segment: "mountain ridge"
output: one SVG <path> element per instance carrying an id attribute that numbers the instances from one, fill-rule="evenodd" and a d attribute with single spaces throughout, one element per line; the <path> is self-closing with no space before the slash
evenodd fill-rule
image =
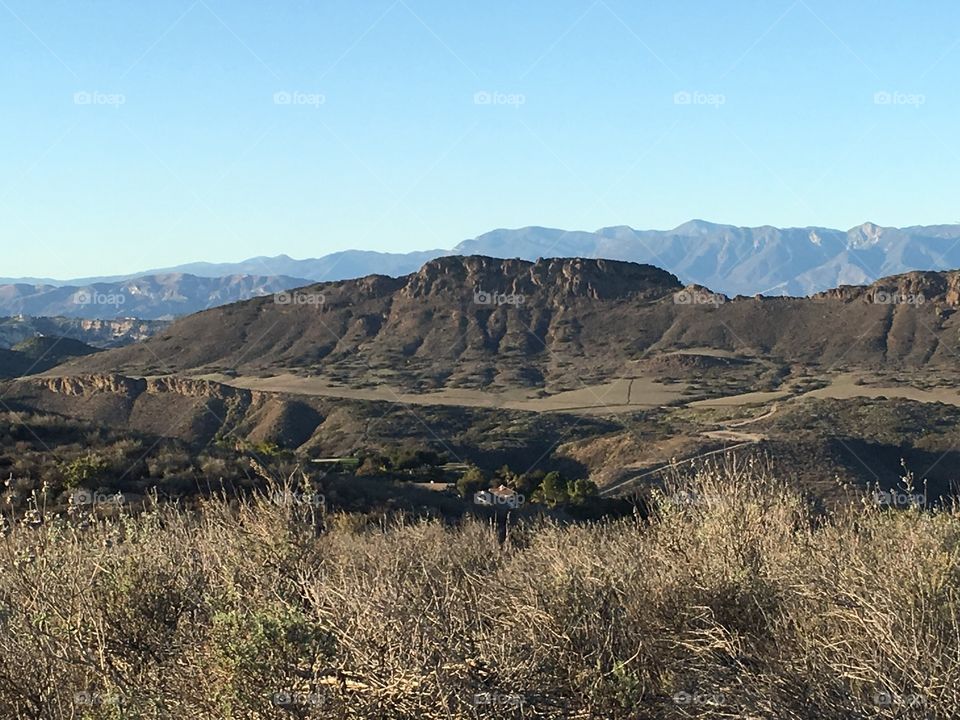
<path id="1" fill-rule="evenodd" d="M 137 318 L 145 320 L 163 320 L 259 295 L 268 295 L 311 283 L 308 279 L 283 276 L 231 275 L 212 278 L 172 272 L 137 277 L 119 282 L 98 282 L 81 285 L 32 285 L 25 283 L 0 285 L 0 315 L 102 319 Z"/>
<path id="2" fill-rule="evenodd" d="M 425 263 L 438 257 L 470 256 L 511 257 L 532 261 L 542 257 L 579 257 L 634 262 L 665 268 L 687 284 L 701 285 L 730 296 L 762 294 L 809 296 L 843 285 L 869 284 L 881 278 L 911 271 L 937 271 L 960 267 L 960 225 L 889 227 L 868 221 L 844 231 L 818 226 L 779 228 L 770 225 L 747 227 L 692 219 L 670 230 L 637 230 L 625 225 L 604 227 L 594 231 L 571 231 L 534 225 L 515 229 L 499 228 L 461 242 L 448 251 L 439 249 L 402 253 L 350 250 L 299 260 L 286 255 L 256 257 L 237 263 L 194 263 L 127 276 L 55 283 L 10 283 L 0 286 L 0 314 L 60 315 L 101 318 L 128 315 L 154 319 L 183 315 L 208 307 L 316 283 L 377 275 L 397 277 L 417 272 Z M 127 304 L 124 308 L 68 304 L 70 292 L 84 289 L 119 295 L 136 285 L 154 286 L 142 292 L 154 300 Z M 207 278 L 182 282 L 180 288 L 163 290 L 164 278 Z"/>
<path id="3" fill-rule="evenodd" d="M 376 275 L 308 286 L 297 292 L 323 299 L 315 303 L 280 303 L 274 298 L 256 298 L 185 317 L 146 342 L 68 362 L 56 372 L 77 373 L 114 371 L 136 375 L 183 374 L 198 376 L 228 372 L 261 377 L 289 373 L 356 388 L 388 383 L 418 391 L 442 388 L 526 388 L 573 389 L 586 380 L 604 382 L 630 374 L 634 364 L 652 356 L 698 346 L 746 357 L 778 357 L 787 362 L 814 366 L 844 363 L 869 367 L 952 366 L 954 359 L 947 339 L 960 330 L 954 311 L 960 303 L 960 271 L 903 274 L 865 287 L 842 286 L 812 298 L 745 296 L 728 297 L 700 285 L 684 285 L 675 275 L 649 265 L 587 258 L 524 260 L 470 256 L 439 258 L 428 262 L 416 273 L 397 278 Z"/>

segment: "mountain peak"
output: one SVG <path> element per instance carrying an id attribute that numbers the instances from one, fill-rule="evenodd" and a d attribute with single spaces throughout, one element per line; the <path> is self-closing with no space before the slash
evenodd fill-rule
<path id="1" fill-rule="evenodd" d="M 693 219 L 678 226 L 669 232 L 672 234 L 685 235 L 703 235 L 709 233 L 725 226 L 700 219 Z"/>
<path id="2" fill-rule="evenodd" d="M 876 224 L 868 221 L 848 231 L 848 247 L 855 249 L 874 246 L 878 243 L 887 229 Z"/>

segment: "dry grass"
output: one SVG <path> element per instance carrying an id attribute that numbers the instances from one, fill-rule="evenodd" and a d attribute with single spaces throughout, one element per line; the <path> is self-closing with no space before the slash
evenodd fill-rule
<path id="1" fill-rule="evenodd" d="M 960 712 L 960 625 L 958 619 L 960 513 L 858 509 L 814 521 L 803 502 L 759 465 L 746 462 L 678 479 L 650 519 L 567 526 L 512 527 L 506 545 L 498 544 L 496 529 L 474 521 L 456 527 L 353 516 L 322 516 L 315 504 L 260 497 L 247 502 L 209 501 L 193 515 L 168 507 L 105 521 L 85 517 L 41 518 L 39 512 L 9 528 L 0 548 L 0 716 L 31 718 L 537 718 L 865 718 L 956 717 Z"/>

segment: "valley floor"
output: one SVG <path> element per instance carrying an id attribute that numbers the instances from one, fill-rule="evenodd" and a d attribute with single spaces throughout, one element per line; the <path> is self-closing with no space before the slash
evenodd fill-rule
<path id="1" fill-rule="evenodd" d="M 536 412 L 568 412 L 578 414 L 615 414 L 679 404 L 684 404 L 692 408 L 749 407 L 774 401 L 808 399 L 899 398 L 924 403 L 939 403 L 960 406 L 960 390 L 950 387 L 924 389 L 904 383 L 884 384 L 883 378 L 866 383 L 869 373 L 841 372 L 829 376 L 826 386 L 811 390 L 788 388 L 771 391 L 754 391 L 687 401 L 690 385 L 684 382 L 665 384 L 652 377 L 638 376 L 551 394 L 521 389 L 501 391 L 452 388 L 437 391 L 411 392 L 381 384 L 371 388 L 352 388 L 330 383 L 327 379 L 286 374 L 264 377 L 207 374 L 194 377 L 239 388 L 271 392 L 424 405 L 442 405 L 506 409 Z"/>

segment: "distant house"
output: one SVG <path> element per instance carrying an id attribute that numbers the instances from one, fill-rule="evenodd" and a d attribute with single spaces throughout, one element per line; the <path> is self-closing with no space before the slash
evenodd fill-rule
<path id="1" fill-rule="evenodd" d="M 502 484 L 497 487 L 475 493 L 474 498 L 475 504 L 487 506 L 493 506 L 504 505 L 513 508 L 519 507 L 525 500 L 524 496 L 512 489 Z"/>

